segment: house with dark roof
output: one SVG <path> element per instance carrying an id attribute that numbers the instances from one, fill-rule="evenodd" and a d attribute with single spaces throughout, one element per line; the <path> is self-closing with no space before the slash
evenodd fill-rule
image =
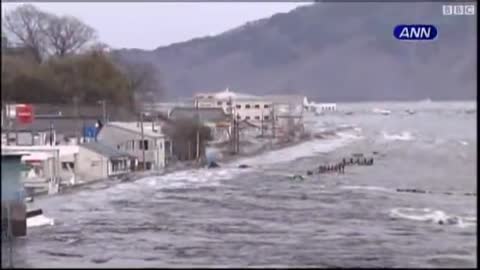
<path id="1" fill-rule="evenodd" d="M 89 142 L 87 143 L 81 144 L 80 143 L 76 168 L 77 174 L 83 179 L 88 181 L 89 180 L 105 178 L 122 175 L 131 172 L 132 168 L 136 165 L 137 160 L 136 157 L 128 153 L 115 148 L 109 145 L 99 142 Z"/>
<path id="2" fill-rule="evenodd" d="M 203 123 L 215 123 L 226 122 L 231 121 L 229 117 L 222 108 L 209 108 L 181 107 L 175 107 L 170 110 L 169 117 L 171 119 L 196 119 L 197 115 L 200 122 Z"/>

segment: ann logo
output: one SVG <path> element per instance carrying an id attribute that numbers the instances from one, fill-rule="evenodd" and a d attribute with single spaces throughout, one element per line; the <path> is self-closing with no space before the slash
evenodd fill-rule
<path id="1" fill-rule="evenodd" d="M 433 40 L 438 36 L 438 32 L 435 26 L 431 25 L 399 25 L 394 28 L 393 34 L 395 38 L 401 40 Z"/>

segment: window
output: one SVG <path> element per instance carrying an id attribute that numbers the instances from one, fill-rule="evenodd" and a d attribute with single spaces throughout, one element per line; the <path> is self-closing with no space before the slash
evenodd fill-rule
<path id="1" fill-rule="evenodd" d="M 265 103 L 264 108 L 269 108 L 269 106 L 270 105 L 266 104 Z"/>
<path id="2" fill-rule="evenodd" d="M 74 169 L 74 162 L 62 162 L 62 169 L 66 170 L 70 169 L 68 168 Z"/>
<path id="3" fill-rule="evenodd" d="M 157 140 L 156 142 L 156 146 L 160 149 L 162 149 L 163 144 L 161 140 Z"/>
<path id="4" fill-rule="evenodd" d="M 260 116 L 255 116 L 256 121 L 257 120 L 260 120 Z"/>
<path id="5" fill-rule="evenodd" d="M 250 109 L 251 108 L 250 104 L 246 104 L 245 107 L 245 108 Z"/>
<path id="6" fill-rule="evenodd" d="M 236 107 L 237 109 L 241 109 L 241 105 L 239 104 L 237 104 Z"/>
<path id="7" fill-rule="evenodd" d="M 148 140 L 143 140 L 143 144 L 141 140 L 140 139 L 139 144 L 139 149 L 142 150 L 147 150 L 149 149 L 148 144 Z"/>
<path id="8" fill-rule="evenodd" d="M 237 119 L 241 119 L 241 117 L 238 113 L 237 115 Z"/>
<path id="9" fill-rule="evenodd" d="M 226 104 L 226 105 L 230 105 L 228 106 L 232 105 L 231 101 L 227 101 Z"/>
<path id="10" fill-rule="evenodd" d="M 165 149 L 168 149 L 169 151 L 170 147 L 170 143 L 171 145 L 170 141 L 165 141 Z"/>
<path id="11" fill-rule="evenodd" d="M 267 116 L 264 116 L 264 120 L 268 120 L 269 118 L 268 114 Z"/>
<path id="12" fill-rule="evenodd" d="M 246 120 L 250 120 L 250 116 L 246 116 L 245 118 Z"/>
<path id="13" fill-rule="evenodd" d="M 213 99 L 213 96 L 208 96 L 208 99 Z"/>
<path id="14" fill-rule="evenodd" d="M 133 140 L 129 140 L 131 141 L 127 141 L 126 148 L 126 150 L 134 150 L 135 148 L 135 141 Z"/>
<path id="15" fill-rule="evenodd" d="M 257 108 L 260 108 L 260 105 L 258 104 L 256 104 L 255 107 L 255 108 L 259 109 Z"/>
<path id="16" fill-rule="evenodd" d="M 125 160 L 112 160 L 111 163 L 112 168 L 112 172 L 116 172 L 123 171 L 127 169 L 127 161 Z"/>
<path id="17" fill-rule="evenodd" d="M 218 106 L 221 106 L 222 104 L 221 100 L 220 102 L 219 100 L 217 103 Z"/>

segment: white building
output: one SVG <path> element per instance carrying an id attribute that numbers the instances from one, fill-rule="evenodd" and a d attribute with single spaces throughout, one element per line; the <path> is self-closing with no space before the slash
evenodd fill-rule
<path id="1" fill-rule="evenodd" d="M 135 157 L 134 157 L 127 153 L 105 144 L 97 142 L 90 142 L 79 145 L 79 151 L 76 170 L 79 175 L 82 175 L 82 179 L 89 180 L 106 178 L 125 174 L 130 172 L 135 162 Z"/>
<path id="2" fill-rule="evenodd" d="M 311 111 L 317 113 L 333 112 L 337 110 L 337 106 L 336 103 L 321 103 L 309 102 L 307 98 L 305 97 L 303 101 L 303 104 L 304 106 L 307 111 Z"/>
<path id="3" fill-rule="evenodd" d="M 229 114 L 233 113 L 238 120 L 246 120 L 258 124 L 262 121 L 270 121 L 272 113 L 272 102 L 260 96 L 257 96 L 232 92 L 228 88 L 224 91 L 215 93 L 203 93 L 195 95 L 195 100 L 200 108 L 204 107 L 224 108 L 225 113 Z"/>
<path id="4" fill-rule="evenodd" d="M 305 107 L 303 102 L 307 97 L 300 95 L 277 95 L 257 96 L 232 92 L 228 88 L 224 91 L 215 93 L 203 93 L 197 94 L 194 98 L 194 104 L 197 103 L 199 108 L 208 107 L 223 108 L 227 114 L 233 113 L 236 120 L 246 121 L 260 130 L 269 130 L 271 127 L 272 133 L 280 135 L 290 132 L 303 130 L 303 114 Z"/>
<path id="5" fill-rule="evenodd" d="M 77 161 L 79 149 L 77 145 L 58 145 L 52 146 L 48 145 L 36 146 L 28 146 L 2 145 L 2 150 L 6 153 L 21 153 L 22 155 L 21 162 L 28 166 L 23 179 L 25 187 L 35 189 L 56 190 L 60 184 L 74 184 L 77 178 L 75 167 L 78 166 Z"/>
<path id="6" fill-rule="evenodd" d="M 141 165 L 143 157 L 143 151 L 145 154 L 145 168 L 149 170 L 152 169 L 159 169 L 165 167 L 168 161 L 171 157 L 172 149 L 171 141 L 162 133 L 161 128 L 158 124 L 151 122 L 144 122 L 143 127 L 143 143 L 142 140 L 142 132 L 140 122 L 109 122 L 101 129 L 97 137 L 98 141 L 114 147 L 119 150 L 123 151 L 137 158 L 137 159 Z"/>

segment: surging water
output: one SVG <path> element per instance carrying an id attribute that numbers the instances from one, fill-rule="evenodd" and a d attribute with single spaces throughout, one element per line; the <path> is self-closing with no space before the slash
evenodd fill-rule
<path id="1" fill-rule="evenodd" d="M 463 110 L 474 103 L 439 103 L 423 104 L 406 103 L 402 104 L 346 104 L 337 106 L 354 112 L 354 115 L 333 114 L 310 119 L 316 129 L 351 126 L 340 131 L 337 138 L 310 141 L 297 146 L 233 162 L 213 170 L 190 170 L 107 187 L 103 184 L 86 188 L 80 192 L 37 200 L 36 205 L 42 208 L 46 216 L 55 220 L 54 226 L 29 228 L 28 237 L 17 242 L 15 248 L 16 266 L 39 267 L 99 267 L 240 266 L 399 267 L 473 267 L 477 265 L 476 256 L 477 218 L 476 197 L 455 195 L 447 196 L 441 192 L 476 192 L 476 114 L 465 114 Z M 347 167 L 345 174 L 330 174 L 316 175 L 304 181 L 292 181 L 287 176 L 314 168 L 320 164 L 337 162 L 343 157 L 360 152 L 376 158 L 373 166 Z M 397 193 L 396 188 L 420 188 L 433 192 L 429 194 Z M 374 114 L 370 108 L 385 108 L 391 111 L 390 115 Z M 244 162 L 253 167 L 240 170 L 235 166 Z M 404 113 L 406 109 L 415 110 L 415 114 Z"/>

